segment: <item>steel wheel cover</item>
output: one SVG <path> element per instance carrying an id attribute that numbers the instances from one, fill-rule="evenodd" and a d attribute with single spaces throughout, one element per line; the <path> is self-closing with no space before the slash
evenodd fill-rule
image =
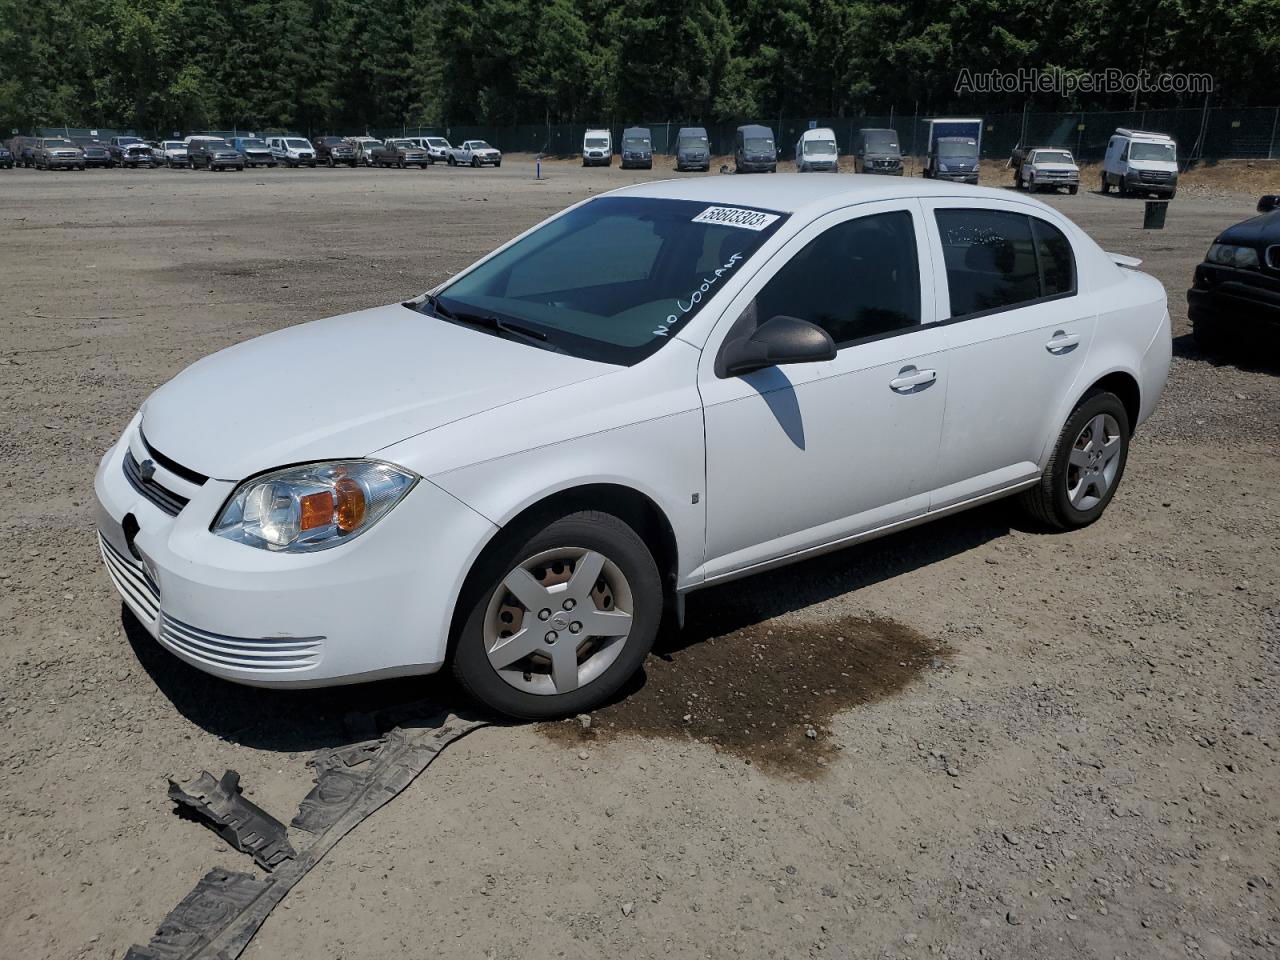
<path id="1" fill-rule="evenodd" d="M 1069 456 L 1066 480 L 1067 495 L 1070 503 L 1077 510 L 1088 511 L 1103 500 L 1113 485 L 1120 466 L 1120 454 L 1123 444 L 1118 421 L 1110 414 L 1100 413 L 1089 420 L 1075 439 Z"/>

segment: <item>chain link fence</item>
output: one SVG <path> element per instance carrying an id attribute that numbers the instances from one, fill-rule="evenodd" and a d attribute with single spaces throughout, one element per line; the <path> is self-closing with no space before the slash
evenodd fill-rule
<path id="1" fill-rule="evenodd" d="M 1090 112 L 1026 112 L 986 115 L 980 153 L 987 158 L 1006 158 L 1016 145 L 1068 147 L 1080 161 L 1100 161 L 1110 136 L 1119 126 L 1168 133 L 1178 144 L 1181 161 L 1232 159 L 1280 159 L 1280 110 L 1279 106 L 1230 109 L 1220 108 Z M 674 154 L 678 129 L 685 126 L 705 126 L 695 121 L 665 121 L 631 124 L 442 125 L 284 131 L 272 128 L 207 130 L 193 132 L 227 137 L 277 134 L 394 137 L 446 136 L 453 144 L 479 138 L 506 152 L 539 153 L 552 156 L 578 156 L 586 130 L 610 128 L 616 153 L 625 126 L 648 127 L 656 154 Z M 784 118 L 764 122 L 774 129 L 783 158 L 791 158 L 800 133 L 812 126 L 832 128 L 843 154 L 851 152 L 858 129 L 885 128 L 897 130 L 904 155 L 923 156 L 929 139 L 927 117 L 889 114 L 879 116 Z M 732 154 L 737 124 L 705 125 L 714 155 Z M 46 127 L 32 131 L 37 136 L 96 136 L 103 140 L 135 130 Z M 151 131 L 138 134 L 149 140 L 176 136 L 173 131 Z"/>

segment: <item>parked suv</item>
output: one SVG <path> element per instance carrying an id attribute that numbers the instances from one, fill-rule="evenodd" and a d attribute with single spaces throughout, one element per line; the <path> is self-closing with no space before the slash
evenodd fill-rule
<path id="1" fill-rule="evenodd" d="M 1122 197 L 1137 193 L 1164 195 L 1171 199 L 1176 195 L 1178 168 L 1175 142 L 1166 134 L 1119 128 L 1109 141 L 1103 162 L 1101 176 L 1101 192 L 1107 193 L 1114 185 Z"/>
<path id="2" fill-rule="evenodd" d="M 430 154 L 413 140 L 406 138 L 393 138 L 373 147 L 370 153 L 372 165 L 380 167 L 393 167 L 405 168 L 413 165 L 425 170 L 433 161 Z"/>
<path id="3" fill-rule="evenodd" d="M 897 132 L 891 129 L 879 128 L 865 128 L 859 130 L 856 137 L 854 151 L 854 173 L 902 176 L 904 172 L 903 158 Z"/>
<path id="4" fill-rule="evenodd" d="M 225 140 L 213 140 L 201 138 L 188 143 L 188 158 L 193 169 L 203 168 L 209 171 L 232 169 L 243 171 L 245 164 L 245 157 Z"/>
<path id="5" fill-rule="evenodd" d="M 1215 238 L 1202 263 L 1196 267 L 1193 286 L 1187 291 L 1188 311 L 1196 343 L 1203 349 L 1210 351 L 1232 346 L 1234 342 L 1255 338 L 1271 348 L 1280 343 L 1280 195 L 1263 195 L 1256 206 L 1259 215 L 1229 227 Z"/>
<path id="6" fill-rule="evenodd" d="M 634 168 L 639 169 L 652 169 L 653 162 L 651 134 L 649 128 L 633 127 L 624 130 L 622 139 L 621 158 L 621 165 L 622 169 Z"/>
<path id="7" fill-rule="evenodd" d="M 85 170 L 84 152 L 70 140 L 62 138 L 40 138 L 33 152 L 33 162 L 35 167 L 42 170 L 59 169 L 70 169 Z"/>
<path id="8" fill-rule="evenodd" d="M 1078 192 L 1080 171 L 1069 150 L 1055 147 L 1036 147 L 1032 148 L 1014 148 L 1010 162 L 1013 170 L 1015 187 L 1032 191 L 1047 189 L 1056 192 L 1059 187 L 1066 187 L 1072 196 Z"/>
<path id="9" fill-rule="evenodd" d="M 111 155 L 107 144 L 95 137 L 90 136 L 72 137 L 73 142 L 80 147 L 84 155 L 86 167 L 109 167 L 111 163 Z"/>
<path id="10" fill-rule="evenodd" d="M 28 136 L 15 136 L 9 143 L 9 148 L 14 157 L 15 164 L 20 167 L 32 167 L 34 163 L 34 154 L 39 142 L 39 138 Z"/>
<path id="11" fill-rule="evenodd" d="M 735 141 L 735 173 L 763 172 L 776 173 L 778 152 L 773 132 L 770 128 L 760 125 L 743 125 L 737 129 Z"/>
<path id="12" fill-rule="evenodd" d="M 290 136 L 277 136 L 268 138 L 267 142 L 271 154 L 276 161 L 284 164 L 289 167 L 297 167 L 303 165 L 314 168 L 316 164 L 316 156 L 314 147 L 306 138 Z"/>
<path id="13" fill-rule="evenodd" d="M 12 169 L 14 165 L 14 156 L 11 150 L 0 144 L 0 168 L 8 169 Z"/>
<path id="14" fill-rule="evenodd" d="M 687 127 L 678 129 L 676 147 L 676 162 L 675 167 L 676 171 L 694 170 L 709 171 L 711 162 L 708 134 L 705 128 L 697 127 Z"/>
<path id="15" fill-rule="evenodd" d="M 243 156 L 247 167 L 255 167 L 260 166 L 275 167 L 277 164 L 265 140 L 255 137 L 236 137 L 229 142 Z"/>
<path id="16" fill-rule="evenodd" d="M 356 148 L 350 141 L 345 138 L 333 136 L 324 136 L 314 141 L 316 159 L 326 163 L 331 168 L 341 164 L 354 168 L 357 164 Z"/>
<path id="17" fill-rule="evenodd" d="M 154 167 L 150 146 L 138 136 L 124 135 L 110 138 L 108 142 L 108 148 L 110 155 L 110 165 L 137 168 L 143 166 Z"/>

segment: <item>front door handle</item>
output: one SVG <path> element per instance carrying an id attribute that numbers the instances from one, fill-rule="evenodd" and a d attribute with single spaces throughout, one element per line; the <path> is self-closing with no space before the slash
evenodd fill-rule
<path id="1" fill-rule="evenodd" d="M 937 377 L 937 371 L 932 369 L 920 370 L 913 366 L 908 366 L 901 369 L 898 376 L 889 382 L 890 389 L 900 393 L 911 393 L 924 388 L 936 381 Z"/>
<path id="2" fill-rule="evenodd" d="M 1058 329 L 1044 346 L 1052 354 L 1061 354 L 1069 352 L 1077 346 L 1080 339 L 1079 333 L 1068 333 Z"/>

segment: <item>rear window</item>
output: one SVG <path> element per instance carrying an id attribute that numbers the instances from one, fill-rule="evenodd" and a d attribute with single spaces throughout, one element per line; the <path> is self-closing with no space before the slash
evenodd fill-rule
<path id="1" fill-rule="evenodd" d="M 935 211 L 948 279 L 951 318 L 960 318 L 1011 309 L 1044 298 L 1068 295 L 1075 293 L 1075 266 L 1071 244 L 1060 230 L 1039 218 L 1014 212 L 983 209 L 947 209 Z"/>

